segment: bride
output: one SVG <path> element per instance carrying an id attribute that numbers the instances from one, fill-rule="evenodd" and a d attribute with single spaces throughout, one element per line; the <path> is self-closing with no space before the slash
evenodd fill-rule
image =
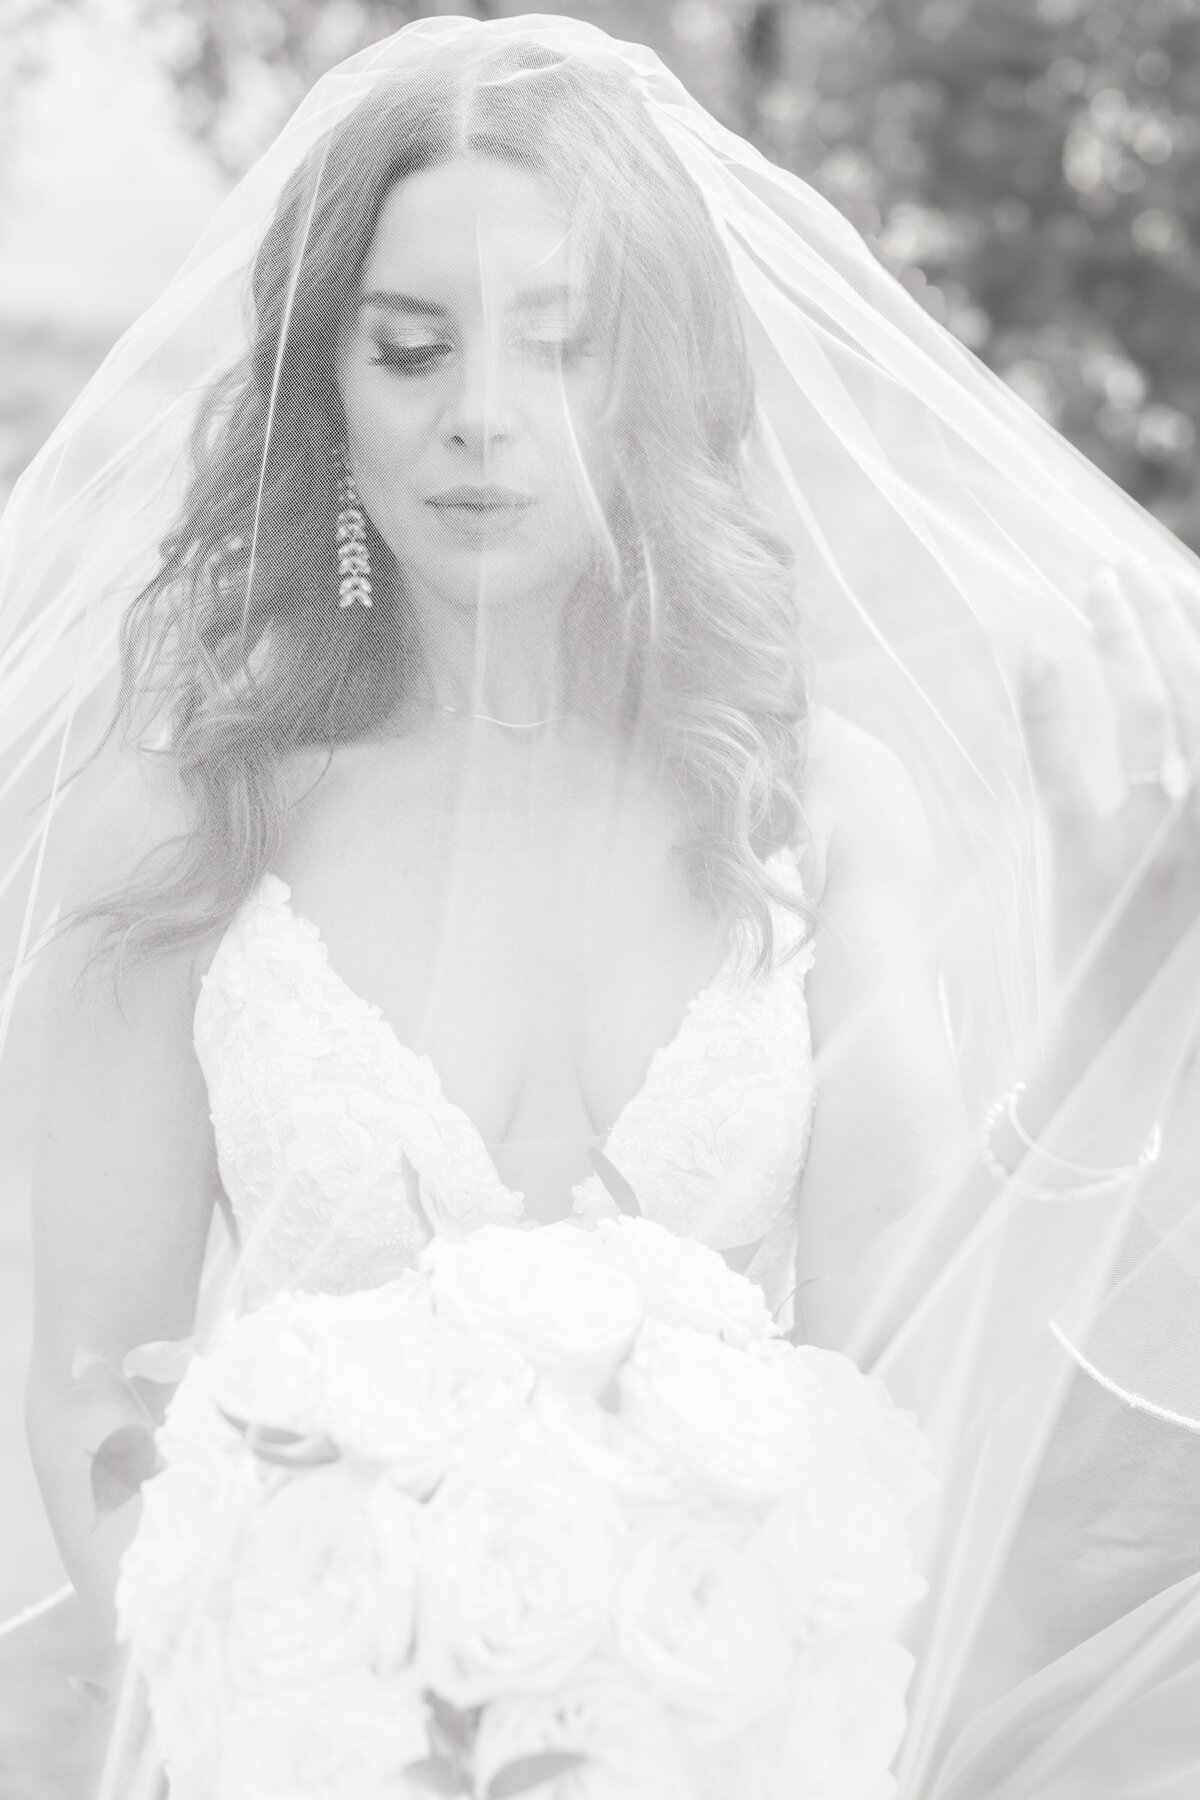
<path id="1" fill-rule="evenodd" d="M 882 1373 L 930 1434 L 944 1501 L 921 1554 L 927 1578 L 902 1791 L 923 1795 L 1096 1794 L 1121 1699 L 1163 1708 L 1153 1752 L 1173 1779 L 1197 1602 L 1172 1491 L 1146 1499 L 1107 1460 L 1114 1418 L 1156 1422 L 1165 1466 L 1187 1477 L 1195 1418 L 1181 1356 L 1143 1356 L 1157 1299 L 1183 1315 L 1157 1252 L 1186 1245 L 1191 1210 L 1175 1190 L 1142 1204 L 1194 1026 L 1196 825 L 1188 765 L 1199 747 L 1200 622 L 1189 560 L 918 313 L 831 212 L 703 115 L 647 53 L 558 19 L 413 26 L 325 79 L 15 499 L 10 531 L 43 551 L 14 574 L 15 765 L 55 781 L 26 886 L 25 946 L 57 918 L 19 999 L 42 1019 L 35 1183 L 37 1318 L 28 1421 L 45 1500 L 75 1587 L 104 1626 L 137 1507 L 95 1521 L 90 1455 L 138 1413 L 120 1366 L 136 1345 L 188 1338 L 223 1217 L 240 1307 L 286 1292 L 372 1289 L 415 1264 L 429 1238 L 639 1212 L 748 1272 L 797 1341 L 847 1352 Z M 1123 1568 L 1047 1568 L 1101 1459 L 1092 1519 L 1131 1523 Z M 45 626 L 56 617 L 58 701 L 46 702 Z M 1047 813 L 1058 863 L 1051 921 L 1043 875 Z M 1057 989 L 1041 964 L 1056 936 Z"/>

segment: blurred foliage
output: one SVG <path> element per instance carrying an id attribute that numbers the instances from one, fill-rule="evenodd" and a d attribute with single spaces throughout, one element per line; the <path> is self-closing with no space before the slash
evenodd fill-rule
<path id="1" fill-rule="evenodd" d="M 0 506 L 4 502 L 18 474 L 47 437 L 101 361 L 109 345 L 87 333 L 44 319 L 0 321 Z"/>
<path id="2" fill-rule="evenodd" d="M 825 192 L 857 225 L 920 301 L 1120 483 L 1200 550 L 1200 0 L 673 0 L 578 0 L 567 6 L 488 0 L 131 0 L 142 30 L 174 84 L 183 123 L 231 178 L 252 161 L 311 82 L 331 64 L 415 17 L 439 11 L 485 18 L 529 10 L 568 12 L 654 46 L 706 106 Z M 89 7 L 89 0 L 23 0 L 30 17 Z"/>
<path id="3" fill-rule="evenodd" d="M 45 70 L 48 40 L 53 22 L 63 8 L 63 0 L 8 0 L 0 19 L 0 120 L 0 173 L 18 149 L 21 118 L 21 99 L 31 83 Z"/>
<path id="4" fill-rule="evenodd" d="M 835 0 L 777 7 L 776 65 L 758 97 L 758 138 L 782 160 L 806 174 L 849 214 L 923 303 L 1116 480 L 1200 550 L 1200 0 Z"/>

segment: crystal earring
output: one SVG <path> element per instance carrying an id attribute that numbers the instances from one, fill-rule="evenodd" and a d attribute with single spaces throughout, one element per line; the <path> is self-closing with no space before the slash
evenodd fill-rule
<path id="1" fill-rule="evenodd" d="M 339 605 L 340 609 L 348 609 L 357 603 L 368 609 L 372 606 L 371 575 L 369 556 L 365 532 L 365 517 L 355 482 L 344 454 L 339 462 L 336 535 Z"/>

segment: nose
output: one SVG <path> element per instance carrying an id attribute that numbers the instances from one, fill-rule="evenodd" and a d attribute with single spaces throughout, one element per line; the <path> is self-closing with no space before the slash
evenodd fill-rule
<path id="1" fill-rule="evenodd" d="M 518 433 L 519 401 L 512 361 L 496 345 L 482 342 L 464 346 L 460 355 L 457 381 L 448 400 L 443 419 L 443 429 L 448 441 L 477 455 L 484 455 L 512 441 Z"/>

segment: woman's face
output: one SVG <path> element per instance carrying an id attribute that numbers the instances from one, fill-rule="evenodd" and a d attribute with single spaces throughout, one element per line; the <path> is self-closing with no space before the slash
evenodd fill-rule
<path id="1" fill-rule="evenodd" d="M 543 179 L 500 160 L 460 159 L 413 175 L 398 183 L 385 201 L 361 278 L 356 311 L 339 344 L 338 371 L 352 465 L 367 513 L 395 555 L 414 599 L 474 608 L 537 598 L 562 599 L 604 525 L 607 491 L 604 417 L 609 396 L 610 358 L 587 338 L 582 279 L 567 222 Z"/>

